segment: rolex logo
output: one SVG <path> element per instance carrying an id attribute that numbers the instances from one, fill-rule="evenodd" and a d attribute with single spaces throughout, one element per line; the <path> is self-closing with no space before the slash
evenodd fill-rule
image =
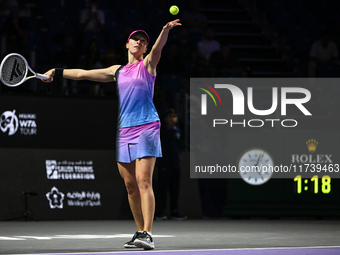
<path id="1" fill-rule="evenodd" d="M 318 144 L 318 142 L 314 139 L 309 139 L 306 143 L 308 149 L 310 153 L 314 153 Z"/>
<path id="2" fill-rule="evenodd" d="M 308 154 L 292 154 L 292 163 L 301 163 L 305 164 L 306 163 L 310 164 L 313 163 L 332 163 L 332 154 L 313 154 L 316 150 L 318 143 L 319 142 L 314 139 L 309 139 L 306 143 L 308 149 L 310 153 Z"/>

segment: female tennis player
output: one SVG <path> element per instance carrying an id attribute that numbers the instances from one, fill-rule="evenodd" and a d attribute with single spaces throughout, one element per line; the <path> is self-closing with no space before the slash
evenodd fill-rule
<path id="1" fill-rule="evenodd" d="M 79 80 L 87 80 L 101 82 L 110 82 L 116 79 L 117 83 L 119 98 L 119 105 L 118 126 L 116 147 L 117 149 L 117 163 L 120 174 L 124 180 L 128 195 L 129 204 L 137 227 L 137 230 L 132 239 L 123 246 L 127 248 L 139 247 L 146 249 L 153 249 L 155 248 L 152 236 L 152 226 L 154 217 L 155 205 L 155 200 L 152 185 L 152 178 L 156 157 L 161 157 L 160 131 L 160 119 L 153 103 L 154 84 L 156 76 L 156 67 L 160 60 L 162 50 L 167 40 L 170 29 L 182 24 L 177 19 L 169 22 L 165 25 L 148 55 L 144 59 L 142 54 L 146 53 L 149 41 L 149 36 L 144 30 L 137 30 L 131 33 L 127 40 L 126 47 L 128 51 L 128 63 L 124 66 L 116 65 L 103 69 L 86 70 L 78 69 L 52 69 L 45 73 L 47 80 L 43 82 L 51 82 L 51 78 L 61 76 L 68 79 Z"/>

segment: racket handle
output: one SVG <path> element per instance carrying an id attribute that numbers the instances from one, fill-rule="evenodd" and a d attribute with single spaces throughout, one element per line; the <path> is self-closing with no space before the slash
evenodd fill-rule
<path id="1" fill-rule="evenodd" d="M 44 80 L 48 79 L 47 78 L 47 76 L 45 75 L 41 75 L 43 74 L 36 73 L 36 78 Z M 51 81 L 53 81 L 53 77 L 52 76 Z"/>

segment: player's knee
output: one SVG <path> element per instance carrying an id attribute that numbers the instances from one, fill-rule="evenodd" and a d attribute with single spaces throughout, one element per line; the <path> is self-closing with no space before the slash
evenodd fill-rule
<path id="1" fill-rule="evenodd" d="M 141 178 L 138 180 L 138 184 L 139 190 L 142 190 L 140 191 L 150 189 L 152 186 L 151 180 L 150 180 L 146 178 Z"/>
<path id="2" fill-rule="evenodd" d="M 138 185 L 134 182 L 125 182 L 126 189 L 128 194 L 131 195 L 132 195 L 139 191 Z"/>

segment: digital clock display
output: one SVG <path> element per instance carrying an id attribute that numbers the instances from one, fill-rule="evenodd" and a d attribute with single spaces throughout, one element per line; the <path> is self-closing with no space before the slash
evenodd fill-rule
<path id="1" fill-rule="evenodd" d="M 297 175 L 294 179 L 295 185 L 295 190 L 297 194 L 301 194 L 305 191 L 309 191 L 315 194 L 317 194 L 321 192 L 323 194 L 329 194 L 331 191 L 331 180 L 330 176 L 326 175 L 322 176 L 320 180 L 319 175 L 314 175 L 312 178 L 308 179 L 303 179 L 301 175 Z"/>

